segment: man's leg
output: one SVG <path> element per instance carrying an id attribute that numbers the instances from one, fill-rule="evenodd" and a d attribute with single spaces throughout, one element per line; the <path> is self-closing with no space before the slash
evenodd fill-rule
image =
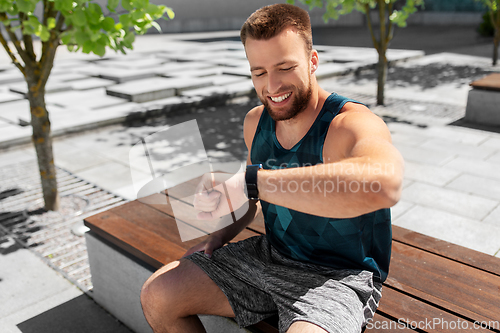
<path id="1" fill-rule="evenodd" d="M 306 321 L 295 321 L 289 328 L 286 333 L 324 333 L 328 331 L 326 331 L 320 327 L 316 325 Z"/>
<path id="2" fill-rule="evenodd" d="M 206 332 L 196 314 L 209 314 L 230 317 L 235 316 L 226 296 L 214 282 L 207 276 L 205 272 L 188 259 L 181 259 L 165 266 L 154 273 L 145 283 L 141 292 L 141 301 L 145 317 L 155 333 L 200 332 Z"/>

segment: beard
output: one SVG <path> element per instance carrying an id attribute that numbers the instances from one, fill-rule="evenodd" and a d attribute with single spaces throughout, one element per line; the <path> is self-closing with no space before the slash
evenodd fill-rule
<path id="1" fill-rule="evenodd" d="M 295 117 L 306 109 L 312 95 L 312 84 L 310 79 L 307 89 L 300 89 L 292 90 L 294 93 L 289 97 L 293 98 L 291 105 L 288 110 L 277 111 L 272 108 L 267 98 L 262 96 L 261 101 L 267 110 L 269 114 L 274 121 L 282 121 L 291 119 Z M 286 87 L 282 90 L 284 91 L 291 90 Z"/>

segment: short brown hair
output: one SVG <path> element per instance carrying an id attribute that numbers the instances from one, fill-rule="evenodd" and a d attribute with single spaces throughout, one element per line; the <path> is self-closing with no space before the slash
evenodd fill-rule
<path id="1" fill-rule="evenodd" d="M 244 46 L 248 37 L 258 40 L 266 40 L 276 36 L 288 27 L 294 28 L 303 39 L 306 46 L 306 51 L 312 51 L 312 35 L 310 19 L 308 13 L 304 10 L 296 6 L 288 4 L 276 4 L 263 7 L 254 12 L 246 21 L 241 28 L 240 35 L 241 40 Z"/>

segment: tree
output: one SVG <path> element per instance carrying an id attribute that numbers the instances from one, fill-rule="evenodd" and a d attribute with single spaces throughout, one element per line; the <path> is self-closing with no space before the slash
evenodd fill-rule
<path id="1" fill-rule="evenodd" d="M 384 89 L 387 76 L 387 69 L 388 65 L 386 54 L 389 44 L 393 37 L 394 31 L 394 25 L 401 27 L 405 27 L 407 18 L 413 13 L 417 11 L 417 6 L 423 5 L 424 0 L 405 0 L 404 5 L 400 5 L 404 1 L 394 0 L 299 0 L 310 7 L 310 11 L 315 7 L 323 8 L 325 5 L 325 12 L 323 16 L 324 21 L 327 22 L 330 18 L 337 19 L 340 15 L 344 15 L 356 10 L 365 14 L 368 27 L 374 46 L 378 54 L 379 58 L 377 66 L 378 76 L 377 101 L 377 105 L 384 105 Z M 372 10 L 378 11 L 378 20 L 379 26 L 377 38 L 372 19 Z M 288 0 L 286 1 L 293 4 L 295 0 Z M 398 5 L 401 9 L 396 9 Z"/>
<path id="2" fill-rule="evenodd" d="M 53 155 L 50 121 L 45 102 L 45 87 L 52 69 L 57 48 L 62 44 L 67 45 L 69 50 L 75 52 L 81 49 L 85 54 L 92 52 L 100 57 L 104 56 L 107 48 L 126 54 L 126 49 L 132 49 L 136 34 L 144 34 L 150 27 L 160 28 L 156 20 L 160 18 L 174 18 L 174 12 L 166 6 L 150 4 L 148 0 L 121 0 L 120 12 L 116 13 L 120 0 L 107 0 L 106 15 L 100 5 L 89 0 L 0 0 L 0 41 L 13 63 L 23 74 L 28 87 L 27 96 L 30 104 L 31 122 L 33 130 L 32 140 L 36 151 L 41 180 L 45 209 L 56 211 L 59 207 L 59 199 Z M 33 40 L 41 39 L 41 50 L 36 54 Z M 42 13 L 38 15 L 34 11 L 38 8 L 42 8 Z"/>
<path id="3" fill-rule="evenodd" d="M 488 14 L 490 18 L 491 23 L 494 27 L 494 31 L 493 50 L 492 62 L 494 66 L 497 65 L 498 59 L 498 50 L 500 42 L 500 0 L 475 0 L 480 2 L 488 8 Z"/>

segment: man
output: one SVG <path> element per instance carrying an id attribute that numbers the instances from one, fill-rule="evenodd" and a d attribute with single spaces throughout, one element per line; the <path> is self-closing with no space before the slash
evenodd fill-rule
<path id="1" fill-rule="evenodd" d="M 241 37 L 251 69 L 253 83 L 262 105 L 251 110 L 244 120 L 244 138 L 249 152 L 246 172 L 234 176 L 222 184 L 217 175 L 205 175 L 194 203 L 201 219 L 211 219 L 229 214 L 231 209 L 238 210 L 250 198 L 248 212 L 236 222 L 210 235 L 206 240 L 189 250 L 182 259 L 169 264 L 154 273 L 142 288 L 141 299 L 146 318 L 155 332 L 205 332 L 196 314 L 206 314 L 233 317 L 242 328 L 278 313 L 280 332 L 359 332 L 375 312 L 381 293 L 381 285 L 388 273 L 391 242 L 390 208 L 399 200 L 403 170 L 403 160 L 391 143 L 390 134 L 384 122 L 359 103 L 328 92 L 319 87 L 314 74 L 319 64 L 318 53 L 312 49 L 311 28 L 308 13 L 292 5 L 278 4 L 262 8 L 251 15 L 242 27 Z M 224 246 L 249 224 L 260 210 L 261 205 L 265 220 L 267 234 Z"/>

